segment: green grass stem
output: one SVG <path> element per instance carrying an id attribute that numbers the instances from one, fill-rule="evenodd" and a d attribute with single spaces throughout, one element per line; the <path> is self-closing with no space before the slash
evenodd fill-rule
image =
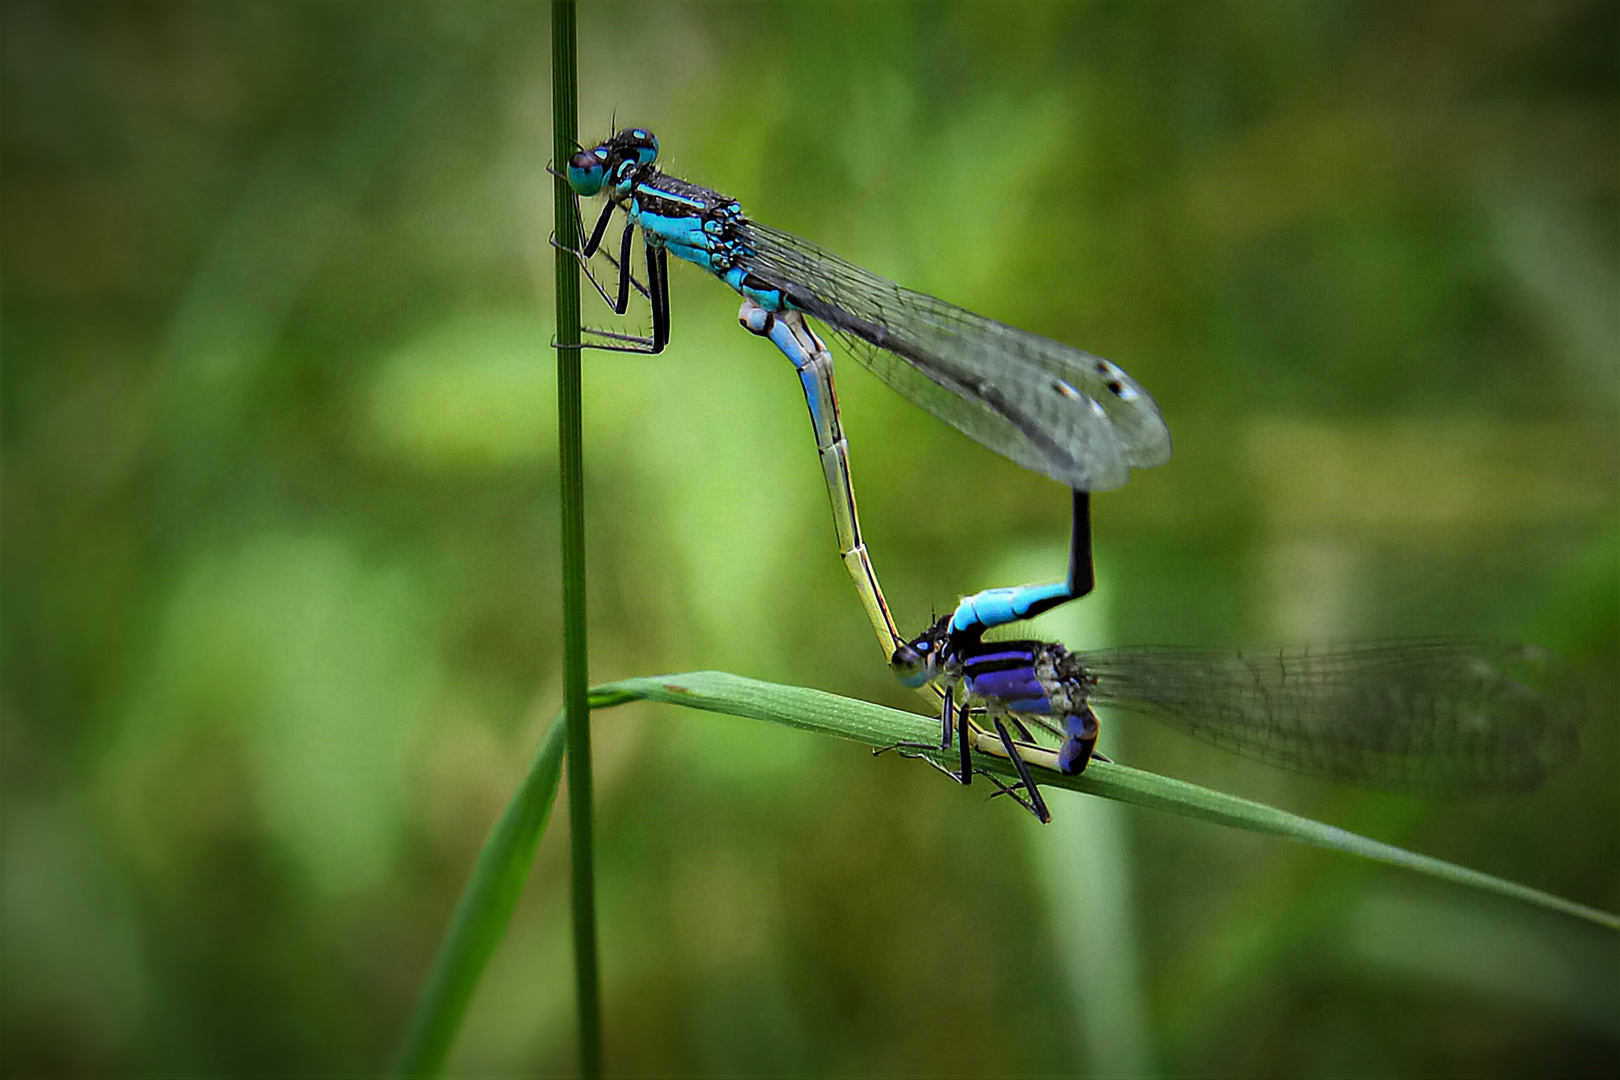
<path id="1" fill-rule="evenodd" d="M 556 320 L 561 538 L 564 630 L 564 708 L 567 730 L 574 947 L 580 1072 L 591 1080 L 601 1076 L 600 994 L 594 895 L 593 793 L 589 718 L 583 484 L 581 353 L 576 347 L 580 340 L 579 269 L 570 251 L 579 247 L 572 191 L 560 176 L 554 179 L 554 229 L 560 245 L 556 252 Z M 577 60 L 575 4 L 569 0 L 555 0 L 552 6 L 553 160 L 558 171 L 564 170 L 575 149 L 577 137 Z"/>

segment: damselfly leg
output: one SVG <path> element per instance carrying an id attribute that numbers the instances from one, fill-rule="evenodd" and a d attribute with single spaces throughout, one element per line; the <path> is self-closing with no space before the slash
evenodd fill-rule
<path id="1" fill-rule="evenodd" d="M 999 740 L 1020 777 L 1019 785 L 1007 785 L 992 774 L 985 774 L 1001 789 L 995 794 L 1007 794 L 1044 824 L 1050 822 L 1051 816 L 1042 796 L 1030 773 L 1028 766 L 999 716 L 991 716 Z M 1016 789 L 1021 786 L 1027 793 L 1027 798 L 1019 794 Z"/>
<path id="2" fill-rule="evenodd" d="M 639 336 L 586 328 L 582 332 L 607 341 L 624 343 L 584 342 L 557 346 L 562 348 L 587 349 L 655 355 L 662 352 L 669 340 L 670 310 L 668 292 L 667 248 L 648 239 L 644 246 L 644 259 L 647 272 L 647 285 L 643 290 L 628 270 L 636 227 L 627 223 L 622 235 L 620 259 L 616 262 L 610 258 L 618 270 L 617 297 L 610 297 L 587 267 L 585 273 L 614 314 L 623 315 L 628 311 L 630 286 L 634 284 L 649 299 L 652 322 L 651 336 Z M 610 203 L 603 216 L 604 221 L 612 207 Z"/>
<path id="3" fill-rule="evenodd" d="M 962 785 L 970 785 L 974 771 L 971 762 L 972 742 L 969 702 L 963 700 L 960 710 L 954 709 L 954 687 L 947 686 L 943 692 L 942 724 L 943 734 L 939 746 L 927 743 L 904 741 L 873 749 L 873 755 L 878 756 L 891 750 L 908 759 L 921 759 Z M 953 725 L 959 725 L 960 737 L 956 739 L 960 753 L 960 771 L 952 771 L 934 759 L 940 751 L 950 749 L 953 741 Z"/>
<path id="4" fill-rule="evenodd" d="M 615 289 L 618 294 L 617 301 L 595 276 L 589 261 L 598 252 L 609 223 L 617 206 L 610 200 L 604 207 L 594 227 L 580 249 L 567 248 L 553 234 L 550 239 L 551 245 L 572 255 L 602 300 L 616 315 L 624 315 L 628 309 L 628 289 L 633 287 L 642 297 L 648 297 L 650 291 L 628 270 L 630 242 L 634 227 L 627 222 L 619 259 L 605 251 L 601 252 L 603 257 L 620 277 Z M 580 200 L 576 194 L 572 199 L 576 236 L 586 237 Z M 555 177 L 566 179 L 565 175 L 548 166 L 547 171 Z"/>

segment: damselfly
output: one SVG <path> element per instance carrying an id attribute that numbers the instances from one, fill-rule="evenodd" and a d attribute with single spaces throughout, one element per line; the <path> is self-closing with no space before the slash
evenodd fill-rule
<path id="1" fill-rule="evenodd" d="M 814 426 L 842 553 L 888 659 L 901 642 L 862 541 L 828 350 L 803 319 L 810 315 L 835 331 L 868 369 L 911 401 L 992 449 L 1081 493 L 1122 486 L 1131 469 L 1161 465 L 1170 455 L 1170 436 L 1153 398 L 1108 360 L 961 309 L 866 271 L 803 239 L 751 220 L 729 196 L 660 172 L 656 137 L 642 129 L 627 129 L 570 160 L 566 176 L 577 198 L 605 194 L 606 205 L 576 254 L 605 302 L 619 315 L 627 312 L 632 286 L 649 299 L 652 324 L 649 337 L 595 331 L 586 347 L 647 353 L 661 352 L 671 335 L 666 258 L 670 252 L 711 272 L 744 297 L 739 319 L 747 329 L 774 342 L 799 372 Z M 1058 602 L 1071 583 L 984 593 L 991 620 L 1009 621 L 1021 605 Z M 588 260 L 599 250 L 616 210 L 625 214 L 612 293 L 591 275 Z M 629 270 L 637 230 L 644 239 L 645 286 Z"/>
<path id="2" fill-rule="evenodd" d="M 1309 775 L 1385 789 L 1446 792 L 1529 790 L 1540 786 L 1548 772 L 1571 759 L 1578 748 L 1579 691 L 1568 672 L 1533 648 L 1488 642 L 1441 640 L 1386 641 L 1233 655 L 1194 649 L 1148 647 L 1072 653 L 1060 644 L 1032 641 L 987 642 L 953 631 L 949 615 L 895 652 L 893 668 L 909 684 L 934 680 L 945 690 L 940 747 L 906 745 L 913 755 L 951 747 L 955 723 L 961 765 L 951 776 L 966 784 L 972 776 L 970 709 L 983 708 L 996 730 L 997 741 L 1019 772 L 1020 784 L 1002 787 L 1044 822 L 1050 818 L 1025 759 L 1044 760 L 1065 774 L 1078 774 L 1093 759 L 1100 726 L 1093 703 L 1146 714 L 1186 733 L 1242 755 Z M 1055 756 L 1036 742 L 1032 726 L 1061 740 Z"/>

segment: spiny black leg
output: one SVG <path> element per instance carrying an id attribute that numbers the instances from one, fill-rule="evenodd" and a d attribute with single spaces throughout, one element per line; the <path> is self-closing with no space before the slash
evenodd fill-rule
<path id="1" fill-rule="evenodd" d="M 964 786 L 970 784 L 972 775 L 971 756 L 971 744 L 967 727 L 968 705 L 964 699 L 961 711 L 962 723 L 960 745 L 962 772 L 953 772 L 937 762 L 931 755 L 951 747 L 953 735 L 952 725 L 955 717 L 954 700 L 954 687 L 948 687 L 944 693 L 942 716 L 942 738 L 939 746 L 910 742 L 901 742 L 874 749 L 874 757 L 893 749 L 904 758 L 920 758 Z"/>
<path id="2" fill-rule="evenodd" d="M 589 263 L 578 251 L 564 247 L 553 235 L 551 245 L 574 256 L 586 278 L 592 285 L 604 304 L 611 309 L 615 309 L 615 300 L 599 281 Z M 614 270 L 628 278 L 630 286 L 644 297 L 648 295 L 648 289 L 626 269 L 611 255 L 603 253 L 603 257 Z"/>
<path id="3" fill-rule="evenodd" d="M 619 261 L 620 269 L 616 303 L 612 305 L 615 315 L 624 315 L 628 309 L 629 295 L 629 268 L 635 228 L 634 224 L 627 221 L 621 237 Z M 650 281 L 652 271 L 649 264 L 648 272 Z"/>
<path id="4" fill-rule="evenodd" d="M 552 245 L 568 251 L 575 256 L 585 274 L 605 304 L 617 314 L 623 314 L 627 307 L 627 298 L 616 303 L 599 281 L 590 267 L 589 260 L 597 252 L 616 207 L 614 202 L 608 201 L 587 239 L 580 250 L 566 248 L 553 236 Z M 618 287 L 622 295 L 624 284 L 623 278 L 628 277 L 630 286 L 643 296 L 648 296 L 648 291 L 630 272 L 627 258 L 621 250 L 621 258 L 616 260 L 611 254 L 603 254 L 607 261 L 621 277 Z M 577 195 L 572 199 L 576 226 L 576 236 L 585 237 L 580 200 Z M 548 169 L 555 176 L 562 176 L 554 170 Z M 633 228 L 627 223 L 627 234 Z"/>
<path id="5" fill-rule="evenodd" d="M 992 716 L 992 720 L 1003 746 L 1017 771 L 1023 786 L 1029 797 L 1027 800 L 1013 788 L 1002 785 L 1003 791 L 1012 797 L 1033 814 L 1044 824 L 1050 822 L 1051 816 L 1037 787 L 1030 774 L 1027 763 L 1023 760 L 1006 728 L 999 717 Z"/>
<path id="6" fill-rule="evenodd" d="M 616 272 L 622 272 L 627 276 L 631 286 L 639 295 L 645 298 L 649 296 L 649 292 L 646 286 L 632 274 L 626 265 L 621 271 L 622 264 L 610 254 L 603 253 L 603 257 Z M 605 302 L 607 298 L 604 292 L 603 297 Z"/>
<path id="7" fill-rule="evenodd" d="M 1036 741 L 1026 726 L 1015 716 L 1008 716 L 1008 721 L 1024 742 L 1033 743 Z"/>
<path id="8" fill-rule="evenodd" d="M 606 204 L 587 240 L 582 247 L 580 254 L 587 259 L 596 253 L 604 236 L 610 220 L 616 208 L 616 204 L 610 200 Z M 584 235 L 583 221 L 579 207 L 578 197 L 574 199 L 576 220 L 579 235 Z"/>
<path id="9" fill-rule="evenodd" d="M 588 260 L 598 251 L 617 204 L 610 200 L 606 204 L 591 233 L 581 250 L 575 253 L 605 303 L 619 314 L 623 314 L 628 300 L 621 300 L 617 307 L 589 269 Z M 628 235 L 634 228 L 627 222 L 626 237 L 621 243 L 620 259 L 616 259 L 610 254 L 603 253 L 607 261 L 621 277 L 628 277 L 630 285 L 642 296 L 648 296 L 648 290 L 631 274 L 628 253 Z M 577 235 L 585 236 L 580 207 L 580 200 L 576 195 L 574 201 Z M 622 294 L 623 284 L 622 279 L 619 287 Z"/>
<path id="10" fill-rule="evenodd" d="M 958 739 L 960 750 L 960 769 L 959 782 L 966 786 L 971 784 L 973 773 L 971 754 L 970 710 L 968 701 L 965 697 L 958 713 Z"/>
<path id="11" fill-rule="evenodd" d="M 901 742 L 882 747 L 874 748 L 873 755 L 875 757 L 892 750 L 907 759 L 921 759 L 945 775 L 960 782 L 960 777 L 933 759 L 932 754 L 938 752 L 938 748 L 928 744 L 907 742 Z"/>
<path id="12" fill-rule="evenodd" d="M 667 249 L 661 244 L 655 247 L 649 242 L 647 246 L 646 259 L 648 266 L 648 282 L 651 293 L 653 353 L 661 352 L 669 340 L 670 330 L 670 313 L 667 262 Z"/>
<path id="13" fill-rule="evenodd" d="M 648 277 L 648 291 L 652 314 L 653 330 L 651 337 L 641 337 L 587 329 L 583 331 L 594 336 L 629 343 L 625 345 L 609 345 L 592 342 L 559 347 L 625 352 L 654 355 L 662 352 L 669 339 L 670 310 L 669 305 L 666 248 L 649 243 L 645 246 Z M 627 280 L 632 281 L 627 272 L 621 272 L 618 305 L 614 307 L 615 313 L 623 314 L 628 305 Z M 621 256 L 628 262 L 634 227 L 627 224 L 621 244 Z"/>
<path id="14" fill-rule="evenodd" d="M 552 347 L 560 349 L 606 351 L 646 355 L 653 355 L 654 351 L 650 346 L 650 339 L 642 339 L 616 335 L 603 335 L 606 336 L 621 337 L 625 340 L 642 342 L 646 344 L 620 346 L 588 342 L 570 343 L 552 342 Z"/>
<path id="15" fill-rule="evenodd" d="M 587 328 L 582 328 L 582 333 L 600 338 L 627 343 L 623 345 L 606 344 L 592 341 L 585 341 L 567 344 L 553 342 L 553 346 L 560 349 L 611 351 L 647 355 L 655 354 L 658 350 L 654 348 L 653 338 L 641 337 Z"/>
<path id="16" fill-rule="evenodd" d="M 595 337 L 641 345 L 644 347 L 635 351 L 650 352 L 651 337 L 631 335 L 585 327 L 581 332 Z M 594 344 L 589 344 L 583 347 L 592 348 L 605 348 L 607 347 Z"/>
<path id="17" fill-rule="evenodd" d="M 618 314 L 623 314 L 623 304 L 616 307 L 606 291 L 590 268 L 589 259 L 598 249 L 615 209 L 616 204 L 609 199 L 590 234 L 579 251 L 574 253 L 583 270 L 603 301 Z M 573 201 L 577 237 L 585 237 L 580 199 L 576 194 Z M 622 261 L 613 265 L 622 278 L 629 273 L 629 267 Z"/>

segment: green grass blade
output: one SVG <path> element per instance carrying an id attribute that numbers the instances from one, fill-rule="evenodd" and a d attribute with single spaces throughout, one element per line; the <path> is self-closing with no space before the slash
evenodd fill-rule
<path id="1" fill-rule="evenodd" d="M 487 841 L 460 901 L 392 1070 L 398 1076 L 437 1076 L 484 968 L 508 925 L 556 796 L 565 740 L 565 722 L 560 716 L 548 730 L 528 775 Z M 1079 777 L 1043 772 L 1042 783 L 1350 853 L 1567 914 L 1612 929 L 1620 929 L 1620 917 L 1534 889 L 1367 838 L 1255 802 L 1113 763 L 1095 762 Z M 758 719 L 876 746 L 938 738 L 937 719 L 809 689 L 762 682 L 718 671 L 625 680 L 592 689 L 589 702 L 593 711 L 642 699 Z M 979 766 L 1011 777 L 1012 766 L 996 757 L 980 757 Z"/>
<path id="2" fill-rule="evenodd" d="M 1620 930 L 1620 917 L 1506 880 L 1387 844 L 1256 802 L 1118 764 L 1095 762 L 1079 777 L 1047 771 L 1040 782 L 1259 833 L 1274 835 L 1379 861 L 1457 884 L 1504 896 Z M 699 672 L 623 681 L 597 688 L 596 693 L 617 698 L 633 697 L 759 719 L 877 746 L 903 741 L 927 742 L 938 738 L 939 726 L 936 719 L 804 688 L 766 683 L 720 672 Z M 1013 775 L 1010 764 L 998 758 L 984 757 L 983 766 L 1004 775 Z"/>
<path id="3" fill-rule="evenodd" d="M 526 881 L 557 792 L 566 739 L 566 720 L 560 714 L 551 724 L 531 764 L 530 771 L 487 840 L 452 917 L 450 930 L 439 950 L 405 1036 L 394 1059 L 390 1073 L 403 1077 L 438 1076 L 482 974 L 506 928 Z"/>

